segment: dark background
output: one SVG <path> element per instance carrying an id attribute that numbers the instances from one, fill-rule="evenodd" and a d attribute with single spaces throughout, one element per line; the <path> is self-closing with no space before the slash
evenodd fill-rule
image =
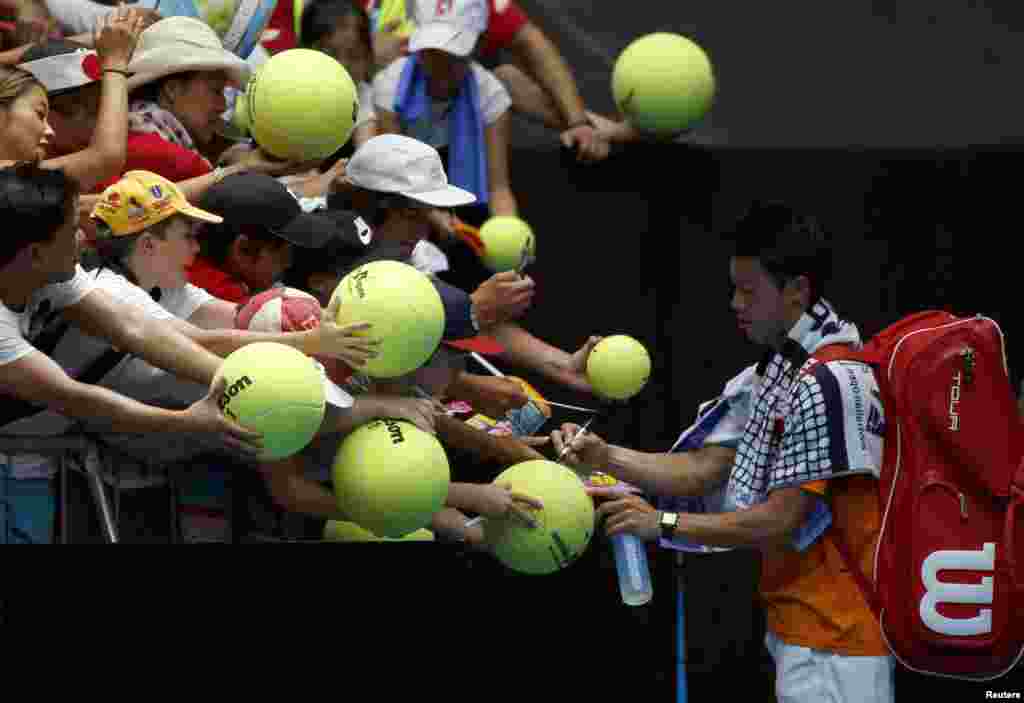
<path id="1" fill-rule="evenodd" d="M 727 247 L 713 235 L 754 198 L 780 198 L 821 218 L 835 236 L 836 276 L 826 296 L 867 335 L 915 310 L 938 307 L 993 316 L 1005 329 L 1012 378 L 1019 384 L 1021 366 L 1017 244 L 1024 115 L 1019 86 L 1024 46 L 1016 34 L 1024 24 L 1021 8 L 1009 2 L 962 2 L 944 6 L 873 2 L 777 4 L 730 0 L 686 4 L 654 0 L 620 3 L 585 0 L 519 0 L 535 22 L 554 39 L 574 69 L 585 99 L 591 108 L 611 114 L 610 73 L 615 57 L 632 39 L 652 31 L 675 31 L 696 39 L 710 54 L 720 86 L 715 107 L 687 145 L 632 145 L 599 165 L 581 166 L 558 147 L 555 134 L 516 119 L 511 159 L 512 181 L 523 213 L 538 235 L 538 261 L 528 272 L 539 282 L 536 303 L 524 322 L 535 334 L 565 349 L 575 349 L 591 334 L 627 333 L 645 342 L 654 360 L 653 380 L 628 406 L 594 428 L 609 441 L 648 451 L 663 451 L 692 420 L 698 403 L 716 395 L 726 380 L 755 359 L 758 351 L 740 338 L 728 308 Z M 580 561 L 562 573 L 539 578 L 511 574 L 489 558 L 440 545 L 316 547 L 318 553 L 233 560 L 229 590 L 251 597 L 262 581 L 238 590 L 239 574 L 288 576 L 289 603 L 275 624 L 299 626 L 308 608 L 333 628 L 353 628 L 380 612 L 330 606 L 357 583 L 387 584 L 396 610 L 431 611 L 460 645 L 439 651 L 458 671 L 484 662 L 497 685 L 514 695 L 554 701 L 553 693 L 609 701 L 614 686 L 645 700 L 673 700 L 675 572 L 671 553 L 651 551 L 656 597 L 647 607 L 628 608 L 619 601 L 609 544 L 598 537 Z M 762 646 L 763 626 L 756 600 L 756 558 L 749 552 L 687 557 L 687 655 L 692 700 L 771 700 L 772 666 Z M 1021 690 L 1020 677 L 977 685 L 918 679 L 900 671 L 898 701 L 927 688 L 945 700 L 983 700 L 983 690 Z M 396 633 L 391 655 L 429 650 L 434 632 Z M 520 372 L 554 400 L 584 405 L 588 400 Z M 423 591 L 446 593 L 438 606 Z M 214 570 L 214 561 L 198 557 L 201 568 Z"/>

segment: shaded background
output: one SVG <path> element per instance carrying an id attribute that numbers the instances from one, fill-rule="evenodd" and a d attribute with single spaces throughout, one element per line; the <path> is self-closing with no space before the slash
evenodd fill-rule
<path id="1" fill-rule="evenodd" d="M 1018 86 L 1024 46 L 1018 39 L 1022 9 L 1010 3 L 964 2 L 941 7 L 875 2 L 766 4 L 735 0 L 708 2 L 519 0 L 535 22 L 553 38 L 573 67 L 588 107 L 611 114 L 610 73 L 615 57 L 632 39 L 652 31 L 675 31 L 694 38 L 710 53 L 720 87 L 715 107 L 687 144 L 629 146 L 597 166 L 580 166 L 558 146 L 556 134 L 515 118 L 511 177 L 523 214 L 538 234 L 537 301 L 524 322 L 538 336 L 572 350 L 592 334 L 628 333 L 645 342 L 655 362 L 651 383 L 628 406 L 594 428 L 608 440 L 643 450 L 663 452 L 692 420 L 698 403 L 716 395 L 726 380 L 757 357 L 757 350 L 741 339 L 728 308 L 727 247 L 713 235 L 756 198 L 779 198 L 820 217 L 835 237 L 836 275 L 826 295 L 867 336 L 916 309 L 943 307 L 959 313 L 983 312 L 1003 323 L 1014 384 L 1020 381 L 1018 289 L 1019 172 L 1024 120 Z M 331 546 L 335 561 L 316 573 L 343 592 L 353 576 L 373 572 L 376 584 L 400 581 L 410 602 L 427 586 L 441 584 L 459 603 L 441 615 L 457 620 L 468 642 L 452 660 L 493 662 L 496 652 L 515 677 L 546 682 L 541 692 L 515 681 L 515 692 L 551 701 L 551 692 L 609 700 L 612 686 L 661 702 L 674 696 L 675 576 L 671 553 L 651 550 L 655 597 L 647 607 L 628 608 L 620 603 L 609 544 L 599 537 L 576 565 L 550 577 L 526 577 L 507 572 L 490 558 L 437 545 Z M 688 663 L 692 700 L 723 700 L 742 690 L 746 700 L 771 700 L 772 666 L 761 644 L 763 625 L 756 599 L 756 558 L 749 552 L 690 557 L 686 565 Z M 1021 689 L 1019 678 L 975 685 L 920 680 L 899 672 L 899 701 L 924 687 L 950 695 Z M 509 627 L 506 641 L 494 648 L 473 648 L 475 632 Z M 521 373 L 554 400 L 585 405 L 588 400 Z M 429 637 L 406 645 L 423 648 Z"/>

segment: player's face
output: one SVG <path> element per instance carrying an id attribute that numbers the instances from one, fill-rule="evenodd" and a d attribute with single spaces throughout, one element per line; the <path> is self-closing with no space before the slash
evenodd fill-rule
<path id="1" fill-rule="evenodd" d="M 52 140 L 54 133 L 47 120 L 49 113 L 49 105 L 46 93 L 41 87 L 34 85 L 4 108 L 0 109 L 0 159 L 35 162 L 45 158 L 48 147 Z"/>
<path id="2" fill-rule="evenodd" d="M 454 97 L 462 80 L 467 74 L 470 69 L 468 61 L 436 49 L 428 49 L 419 52 L 419 58 L 424 69 L 429 78 L 429 92 L 432 97 L 444 100 Z"/>
<path id="3" fill-rule="evenodd" d="M 57 155 L 70 154 L 87 148 L 94 132 L 99 108 L 100 92 L 99 83 L 93 83 L 67 94 L 51 98 L 49 120 L 55 133 L 50 144 L 50 152 Z"/>
<path id="4" fill-rule="evenodd" d="M 144 259 L 152 269 L 153 278 L 157 286 L 164 289 L 173 289 L 182 287 L 187 282 L 186 269 L 194 260 L 199 251 L 199 244 L 197 236 L 198 228 L 192 220 L 181 216 L 174 216 L 163 231 L 163 238 L 151 237 L 145 242 L 139 242 L 143 246 L 151 247 L 151 256 Z"/>
<path id="5" fill-rule="evenodd" d="M 355 81 L 368 81 L 370 76 L 371 58 L 372 49 L 366 45 L 364 40 L 363 29 L 360 25 L 360 19 L 354 14 L 340 19 L 336 24 L 333 31 L 321 39 L 317 47 L 343 65 Z"/>
<path id="6" fill-rule="evenodd" d="M 775 346 L 787 332 L 785 299 L 783 293 L 774 280 L 765 270 L 758 259 L 754 257 L 733 257 L 730 262 L 730 276 L 734 289 L 731 304 L 741 330 L 746 337 L 757 344 Z"/>
<path id="7" fill-rule="evenodd" d="M 282 240 L 265 243 L 261 246 L 258 253 L 253 255 L 243 253 L 238 258 L 237 272 L 254 293 L 270 288 L 283 274 L 291 264 L 292 256 L 292 245 Z"/>
<path id="8" fill-rule="evenodd" d="M 391 209 L 391 214 L 385 226 L 377 231 L 376 236 L 382 241 L 386 241 L 400 245 L 402 255 L 406 258 L 410 257 L 417 244 L 422 240 L 429 236 L 431 229 L 430 214 L 432 209 L 420 207 L 403 207 Z"/>
<path id="9" fill-rule="evenodd" d="M 65 221 L 49 241 L 33 245 L 33 265 L 44 283 L 53 283 L 70 280 L 73 276 L 80 257 L 82 234 L 78 224 L 78 203 L 77 197 Z"/>
<path id="10" fill-rule="evenodd" d="M 227 81 L 227 76 L 220 72 L 203 71 L 186 80 L 178 79 L 169 81 L 164 90 L 170 100 L 169 107 L 198 145 L 207 145 L 212 141 L 217 131 L 223 124 L 222 116 L 227 107 L 224 91 Z"/>

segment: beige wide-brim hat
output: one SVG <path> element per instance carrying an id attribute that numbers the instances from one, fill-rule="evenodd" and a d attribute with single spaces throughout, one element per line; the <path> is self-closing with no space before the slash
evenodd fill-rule
<path id="1" fill-rule="evenodd" d="M 173 16 L 158 21 L 141 33 L 132 59 L 127 68 L 133 75 L 128 80 L 128 89 L 132 90 L 169 75 L 192 71 L 222 71 L 228 74 L 230 80 L 240 87 L 244 87 L 253 68 L 249 64 L 224 48 L 221 40 L 212 28 L 200 20 L 184 16 Z"/>

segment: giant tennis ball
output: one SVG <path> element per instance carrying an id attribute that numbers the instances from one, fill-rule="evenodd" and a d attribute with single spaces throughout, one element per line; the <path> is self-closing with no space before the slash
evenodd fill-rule
<path id="1" fill-rule="evenodd" d="M 443 334 L 445 323 L 444 307 L 439 293 L 428 277 L 411 266 L 397 261 L 382 260 L 368 263 L 354 269 L 340 281 L 332 296 L 341 298 L 337 318 L 339 326 L 355 322 L 367 322 L 373 326 L 366 335 L 380 339 L 379 356 L 370 360 L 360 370 L 371 377 L 390 378 L 410 373 L 424 364 L 436 350 Z"/>
<path id="2" fill-rule="evenodd" d="M 301 161 L 325 159 L 347 142 L 353 130 L 359 107 L 356 85 L 340 63 L 323 52 L 309 49 L 290 49 L 272 56 L 251 77 L 246 90 L 251 134 L 259 146 L 269 154 L 280 159 Z"/>
<path id="3" fill-rule="evenodd" d="M 225 358 L 215 376 L 214 384 L 223 376 L 227 384 L 219 403 L 222 412 L 240 424 L 263 433 L 262 460 L 277 460 L 290 456 L 307 446 L 320 428 L 325 412 L 325 396 L 322 373 L 311 358 L 294 348 L 276 342 L 259 342 L 242 347 Z"/>
<path id="4" fill-rule="evenodd" d="M 239 93 L 236 97 L 231 123 L 240 135 L 246 135 L 250 132 L 249 103 L 247 95 L 243 93 Z"/>
<path id="5" fill-rule="evenodd" d="M 664 136 L 674 135 L 687 129 L 704 116 L 711 106 L 715 92 L 715 81 L 710 60 L 702 48 L 688 38 L 673 33 L 653 33 L 635 40 L 622 51 L 615 63 L 612 76 L 612 92 L 616 104 L 629 123 L 641 131 Z"/>
<path id="6" fill-rule="evenodd" d="M 434 534 L 426 528 L 420 528 L 400 538 L 380 537 L 360 526 L 354 523 L 345 521 L 328 520 L 324 526 L 323 540 L 333 542 L 410 542 L 431 541 L 435 540 Z"/>
<path id="7" fill-rule="evenodd" d="M 635 339 L 626 335 L 617 335 L 603 338 L 594 348 L 588 357 L 586 365 L 586 375 L 592 387 L 597 394 L 610 399 L 625 400 L 639 393 L 649 379 L 651 368 L 651 359 L 645 347 Z"/>
<path id="8" fill-rule="evenodd" d="M 534 233 L 526 222 L 516 216 L 495 216 L 488 219 L 479 229 L 479 234 L 484 246 L 483 263 L 492 271 L 496 273 L 518 269 L 524 264 L 534 260 L 536 247 Z"/>
<path id="9" fill-rule="evenodd" d="M 592 499 L 587 495 L 582 481 L 572 470 L 549 460 L 531 460 L 514 465 L 503 472 L 493 481 L 497 485 L 510 484 L 513 490 L 519 491 L 541 500 L 545 507 L 532 513 L 538 525 L 534 528 L 528 528 L 513 520 L 501 520 L 489 519 L 484 522 L 485 537 L 497 559 L 513 570 L 529 574 L 548 574 L 564 568 L 573 562 L 584 552 L 592 537 L 594 526 L 594 509 Z"/>
<path id="10" fill-rule="evenodd" d="M 333 484 L 340 511 L 360 526 L 379 536 L 397 538 L 429 525 L 432 516 L 443 508 L 449 490 L 450 472 L 446 453 L 437 438 L 407 422 L 382 418 L 364 425 L 346 437 L 339 447 L 333 466 Z"/>

